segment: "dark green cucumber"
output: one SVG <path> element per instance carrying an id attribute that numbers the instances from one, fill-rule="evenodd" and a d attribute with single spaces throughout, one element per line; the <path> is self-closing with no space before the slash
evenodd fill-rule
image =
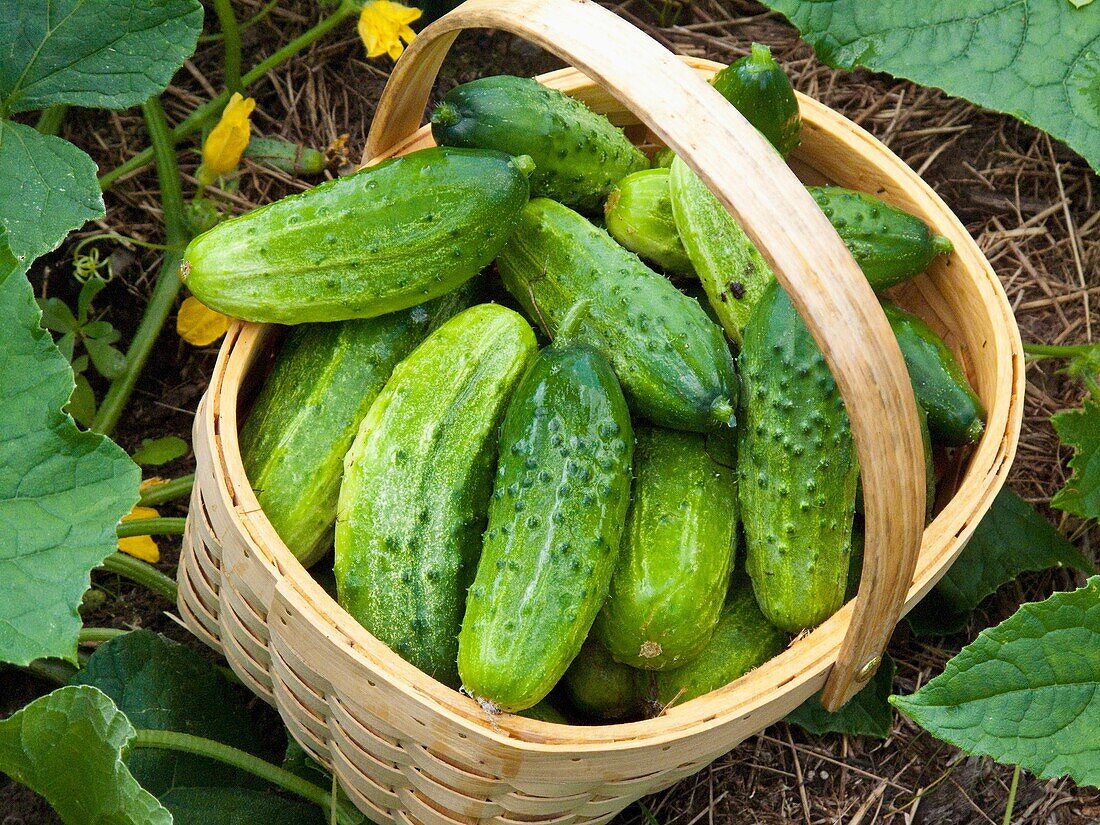
<path id="1" fill-rule="evenodd" d="M 608 119 L 575 100 L 532 79 L 505 75 L 482 78 L 459 86 L 447 93 L 431 115 L 433 137 L 441 145 L 493 149 L 513 155 L 530 155 L 536 166 L 531 178 L 531 195 L 548 197 L 589 212 L 599 208 L 614 185 L 625 175 L 649 167 L 648 159 Z"/>
<path id="2" fill-rule="evenodd" d="M 475 568 L 492 484 L 495 434 L 511 393 L 537 349 L 533 331 L 519 315 L 498 305 L 482 304 L 463 311 L 434 332 L 398 367 L 370 408 L 347 455 L 337 514 L 335 567 L 340 603 L 367 629 L 413 665 L 445 683 L 457 687 L 457 639 L 467 590 Z"/>
<path id="3" fill-rule="evenodd" d="M 622 248 L 607 234 L 570 209 L 548 199 L 535 199 L 524 209 L 517 231 L 496 261 L 505 286 L 552 337 L 568 311 L 579 301 L 589 301 L 588 313 L 576 336 L 594 346 L 612 363 L 634 412 L 657 424 L 674 429 L 705 431 L 733 425 L 732 406 L 738 390 L 735 368 L 721 329 L 711 322 L 697 302 L 679 292 L 667 279 L 648 268 L 633 254 Z"/>
<path id="4" fill-rule="evenodd" d="M 954 447 L 977 442 L 982 436 L 985 426 L 985 411 L 981 401 L 970 385 L 959 363 L 943 339 L 920 318 L 887 301 L 882 301 L 883 309 L 893 330 L 906 363 L 918 402 L 928 415 L 928 427 L 934 441 L 944 445 Z"/>
<path id="5" fill-rule="evenodd" d="M 652 673 L 658 712 L 673 704 L 679 705 L 726 685 L 783 651 L 791 638 L 788 634 L 770 624 L 758 606 L 746 581 L 739 585 L 734 585 L 710 641 L 697 658 L 677 669 Z"/>
<path id="6" fill-rule="evenodd" d="M 644 709 L 643 690 L 645 674 L 616 661 L 602 644 L 590 638 L 584 644 L 563 677 L 565 690 L 573 705 L 586 716 L 609 720 L 614 720 L 640 715 Z"/>
<path id="7" fill-rule="evenodd" d="M 801 121 L 797 99 L 788 77 L 772 56 L 769 47 L 753 42 L 751 53 L 718 72 L 711 80 L 712 85 L 743 114 L 747 120 L 761 132 L 783 157 L 789 155 L 800 141 Z"/>
<path id="8" fill-rule="evenodd" d="M 710 458 L 705 435 L 645 427 L 636 430 L 635 477 L 627 526 L 609 595 L 593 630 L 617 661 L 642 669 L 661 670 L 675 668 L 699 654 L 708 641 L 725 600 L 733 562 L 737 520 L 737 490 L 734 472 Z"/>
<path id="9" fill-rule="evenodd" d="M 547 699 L 544 699 L 531 707 L 519 712 L 519 715 L 528 718 L 546 722 L 565 725 L 569 723 L 568 719 Z"/>
<path id="10" fill-rule="evenodd" d="M 514 394 L 500 431 L 500 454 L 481 559 L 470 592 L 459 638 L 459 669 L 464 688 L 473 696 L 502 710 L 514 712 L 534 705 L 550 691 L 577 654 L 605 597 L 616 563 L 628 505 L 633 437 L 625 399 L 607 359 L 587 345 L 560 341 L 540 353 Z"/>
<path id="11" fill-rule="evenodd" d="M 389 160 L 351 176 L 329 181 L 301 194 L 290 196 L 218 225 L 190 242 L 179 274 L 193 294 L 212 309 L 247 320 L 290 324 L 374 317 L 416 305 L 443 294 L 470 279 L 494 258 L 509 236 L 528 197 L 527 163 L 500 153 L 434 147 Z"/>
<path id="12" fill-rule="evenodd" d="M 627 175 L 609 195 L 604 207 L 607 230 L 622 246 L 657 265 L 668 273 L 690 275 L 694 274 L 691 262 L 681 241 L 672 212 L 672 205 L 669 193 L 669 174 L 667 169 L 649 169 Z"/>
<path id="13" fill-rule="evenodd" d="M 912 214 L 891 206 L 869 194 L 833 186 L 812 186 L 807 189 L 839 234 L 874 289 L 881 290 L 894 286 L 924 271 L 938 254 L 951 252 L 953 247 L 949 239 L 934 233 L 924 221 Z"/>
<path id="14" fill-rule="evenodd" d="M 747 568 L 762 612 L 778 627 L 793 633 L 818 625 L 842 605 L 848 568 L 858 469 L 848 416 L 839 392 L 825 360 L 786 292 L 774 282 L 761 298 L 746 327 L 739 363 L 743 385 L 738 451 L 739 492 L 746 543 Z"/>
<path id="15" fill-rule="evenodd" d="M 308 567 L 331 548 L 344 457 L 355 437 L 359 424 L 395 367 L 437 326 L 470 304 L 472 282 L 427 304 L 379 317 L 324 324 L 304 324 L 291 329 L 239 435 L 240 452 L 249 479 L 269 521 L 294 555 Z"/>

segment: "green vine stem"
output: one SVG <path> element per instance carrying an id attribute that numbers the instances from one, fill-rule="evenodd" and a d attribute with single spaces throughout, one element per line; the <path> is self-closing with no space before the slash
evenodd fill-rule
<path id="1" fill-rule="evenodd" d="M 1021 770 L 1020 766 L 1016 765 L 1014 770 L 1006 804 L 1006 808 L 1001 825 L 1011 825 L 1011 823 Z"/>
<path id="2" fill-rule="evenodd" d="M 142 106 L 146 124 L 156 156 L 156 164 L 165 224 L 166 251 L 149 301 L 125 356 L 125 367 L 122 373 L 112 381 L 92 423 L 91 430 L 107 435 L 112 433 L 118 421 L 181 288 L 178 272 L 187 239 L 182 186 L 173 145 L 159 97 L 152 97 Z"/>
<path id="3" fill-rule="evenodd" d="M 178 500 L 189 496 L 194 485 L 195 475 L 191 474 L 149 487 L 141 493 L 138 504 L 142 506 L 155 506 Z"/>
<path id="4" fill-rule="evenodd" d="M 1086 356 L 1092 353 L 1100 352 L 1100 343 L 1060 346 L 1023 343 L 1023 350 L 1026 355 L 1034 359 L 1059 358 L 1072 358 L 1080 356 Z"/>
<path id="5" fill-rule="evenodd" d="M 125 538 L 137 536 L 170 535 L 183 535 L 187 519 L 179 517 L 153 517 L 155 518 L 137 519 L 120 522 L 116 529 L 117 538 Z"/>
<path id="6" fill-rule="evenodd" d="M 271 13 L 281 0 L 268 0 L 264 7 L 252 17 L 239 24 L 238 31 L 242 33 L 257 23 L 261 22 L 265 18 Z M 224 36 L 221 32 L 212 34 L 199 36 L 198 43 L 204 45 L 220 42 Z"/>
<path id="7" fill-rule="evenodd" d="M 151 591 L 160 595 L 173 604 L 177 603 L 177 586 L 175 581 L 151 565 L 121 552 L 115 552 L 104 560 L 101 566 L 103 570 L 117 574 L 145 587 Z"/>
<path id="8" fill-rule="evenodd" d="M 67 113 L 69 107 L 63 103 L 46 108 L 41 112 L 35 127 L 38 132 L 45 135 L 57 135 Z"/>
<path id="9" fill-rule="evenodd" d="M 78 644 L 82 645 L 102 643 L 110 641 L 129 632 L 121 629 L 102 627 L 83 627 L 80 631 L 78 637 Z"/>
<path id="10" fill-rule="evenodd" d="M 238 24 L 230 0 L 212 0 L 218 18 L 224 41 L 224 77 L 226 90 L 230 93 L 239 91 L 241 86 L 241 45 Z"/>
<path id="11" fill-rule="evenodd" d="M 328 16 L 261 62 L 241 77 L 241 89 L 247 88 L 278 66 L 322 37 L 351 16 L 358 14 L 360 9 L 350 0 L 345 0 Z M 211 119 L 220 113 L 231 96 L 230 91 L 226 91 L 199 107 L 168 133 L 174 145 L 200 129 Z M 149 146 L 119 166 L 101 176 L 99 182 L 102 190 L 106 190 L 121 178 L 148 165 L 154 158 L 154 148 Z"/>

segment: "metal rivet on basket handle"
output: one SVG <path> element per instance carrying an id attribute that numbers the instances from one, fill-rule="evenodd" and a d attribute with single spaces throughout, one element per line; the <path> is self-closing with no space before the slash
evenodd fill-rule
<path id="1" fill-rule="evenodd" d="M 828 710 L 840 707 L 872 676 L 899 616 L 916 564 L 924 522 L 924 461 L 914 395 L 899 349 L 874 294 L 844 244 L 798 179 L 761 135 L 705 81 L 649 36 L 590 0 L 469 0 L 423 30 L 398 61 L 382 96 L 368 138 L 364 161 L 378 157 L 419 128 L 440 65 L 461 29 L 499 29 L 517 34 L 570 62 L 611 93 L 689 164 L 739 222 L 767 259 L 809 327 L 835 377 L 849 413 L 863 480 L 866 541 L 862 578 L 852 618 L 821 698 Z"/>

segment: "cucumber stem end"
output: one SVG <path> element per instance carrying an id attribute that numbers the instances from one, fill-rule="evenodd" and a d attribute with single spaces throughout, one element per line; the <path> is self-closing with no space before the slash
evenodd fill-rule
<path id="1" fill-rule="evenodd" d="M 933 235 L 932 244 L 936 254 L 947 254 L 953 252 L 953 245 L 951 241 L 943 235 Z"/>

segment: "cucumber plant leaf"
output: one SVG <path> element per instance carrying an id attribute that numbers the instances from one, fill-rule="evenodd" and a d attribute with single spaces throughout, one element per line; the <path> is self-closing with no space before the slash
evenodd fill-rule
<path id="1" fill-rule="evenodd" d="M 54 0 L 50 2 L 28 2 L 24 0 L 0 0 L 0 85 L 0 108 L 10 112 L 35 110 L 58 104 L 117 109 L 138 105 L 167 86 L 173 74 L 193 52 L 202 26 L 203 11 L 199 0 Z"/>
<path id="2" fill-rule="evenodd" d="M 861 66 L 938 88 L 989 109 L 1010 114 L 1045 131 L 1080 153 L 1094 169 L 1100 170 L 1100 3 L 1075 9 L 1071 3 L 1052 0 L 972 0 L 963 4 L 934 0 L 763 0 L 765 5 L 789 18 L 822 60 L 831 66 L 848 69 Z"/>
<path id="3" fill-rule="evenodd" d="M 5 248 L 0 238 L 0 388 L 0 545 L 0 661 L 23 665 L 40 656 L 76 660 L 77 636 L 81 626 L 78 607 L 90 583 L 90 571 L 116 550 L 115 526 L 137 501 L 140 472 L 124 451 L 104 436 L 78 430 L 71 417 L 62 412 L 75 386 L 71 367 L 39 323 L 40 314 L 31 286 L 14 256 Z"/>
<path id="4" fill-rule="evenodd" d="M 253 710 L 250 694 L 230 682 L 226 676 L 194 650 L 168 640 L 148 630 L 137 630 L 101 644 L 71 684 L 87 684 L 102 690 L 136 726 L 145 729 L 177 731 L 221 742 L 269 760 L 282 753 L 282 740 L 265 747 L 256 730 L 283 730 L 275 713 L 267 708 Z M 205 757 L 166 750 L 146 749 L 133 752 L 128 761 L 130 770 L 141 785 L 158 797 L 178 786 L 198 787 L 229 786 L 268 787 L 264 781 Z"/>
<path id="5" fill-rule="evenodd" d="M 887 654 L 872 679 L 844 706 L 837 712 L 825 711 L 820 702 L 820 693 L 816 694 L 787 716 L 786 721 L 797 725 L 809 733 L 816 735 L 831 733 L 887 738 L 891 730 L 892 710 L 889 701 L 896 664 Z"/>
<path id="6" fill-rule="evenodd" d="M 1100 576 L 1093 576 L 1081 590 L 1057 593 L 1043 602 L 1025 604 L 1018 612 L 996 627 L 985 630 L 946 665 L 945 671 L 910 696 L 892 696 L 890 701 L 924 729 L 968 753 L 989 756 L 1002 763 L 1017 764 L 1044 780 L 1068 774 L 1079 785 L 1100 785 Z"/>
<path id="7" fill-rule="evenodd" d="M 65 822 L 71 825 L 172 825 L 172 816 L 151 794 L 140 786 L 126 767 L 124 756 L 136 731 L 125 715 L 99 690 L 86 686 L 61 688 L 34 701 L 0 723 L 0 771 L 45 797 Z"/>
<path id="8" fill-rule="evenodd" d="M 1074 472 L 1064 487 L 1055 494 L 1051 501 L 1052 506 L 1084 518 L 1100 519 L 1100 399 L 1088 398 L 1081 409 L 1061 412 L 1054 415 L 1051 420 L 1056 432 L 1063 443 L 1075 447 L 1075 454 L 1068 464 Z"/>
<path id="9" fill-rule="evenodd" d="M 266 825 L 325 825 L 327 820 L 323 811 L 316 804 L 297 798 L 285 797 L 254 789 L 221 787 L 177 787 L 169 791 L 160 798 L 161 803 L 171 812 L 175 825 L 239 825 L 243 823 L 262 823 Z"/>
<path id="10" fill-rule="evenodd" d="M 1095 572 L 1093 565 L 1033 507 L 1007 488 L 1003 488 L 978 526 L 960 556 L 940 581 L 906 618 L 915 635 L 940 635 L 957 632 L 964 628 L 971 611 L 1004 584 L 1013 580 L 1021 573 L 1056 567 L 1069 567 L 1088 574 Z"/>

